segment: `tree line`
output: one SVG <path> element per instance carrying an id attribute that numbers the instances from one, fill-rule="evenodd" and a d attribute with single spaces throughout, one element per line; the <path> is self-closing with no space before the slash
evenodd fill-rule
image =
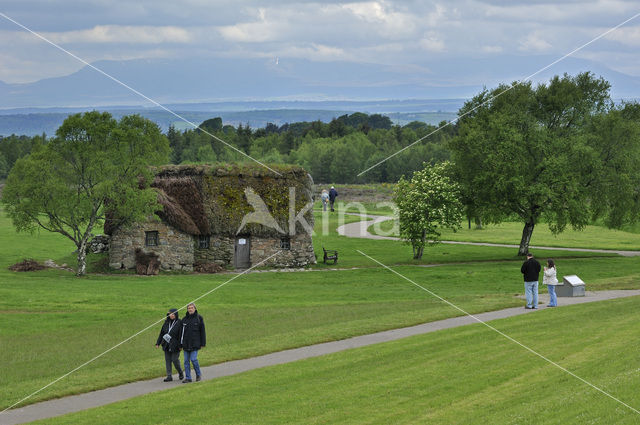
<path id="1" fill-rule="evenodd" d="M 327 123 L 321 121 L 288 123 L 278 126 L 269 122 L 264 128 L 253 129 L 248 125 L 223 125 L 222 119 L 218 117 L 204 121 L 198 128 L 180 131 L 171 126 L 166 134 L 171 148 L 170 162 L 174 164 L 189 163 L 240 162 L 248 160 L 246 156 L 230 148 L 218 140 L 222 140 L 242 152 L 264 163 L 286 163 L 300 165 L 310 172 L 316 182 L 360 183 L 379 182 L 396 182 L 402 176 L 409 176 L 414 171 L 419 170 L 424 162 L 437 163 L 449 158 L 447 142 L 453 133 L 452 128 L 439 132 L 423 142 L 385 162 L 359 178 L 359 173 L 435 130 L 435 126 L 416 121 L 402 126 L 393 124 L 388 117 L 378 114 L 367 114 L 358 112 L 341 116 Z M 49 142 L 44 134 L 34 137 L 14 135 L 0 139 L 0 179 L 6 178 L 16 159 L 29 153 L 35 144 Z"/>
<path id="2" fill-rule="evenodd" d="M 433 131 L 436 127 L 418 121 L 402 126 L 394 125 L 388 117 L 377 114 L 352 113 L 340 116 L 327 123 L 319 121 L 290 123 L 279 126 L 270 123 L 263 128 L 254 130 L 247 125 L 232 126 L 223 124 L 221 118 L 213 118 L 202 123 L 198 129 L 179 131 L 172 127 L 168 131 L 167 136 L 172 149 L 171 162 L 175 164 L 185 163 L 230 162 L 243 161 L 247 158 L 215 139 L 221 139 L 250 156 L 265 163 L 287 163 L 300 165 L 310 172 L 316 182 L 362 183 L 369 182 L 396 182 L 402 175 L 406 176 L 421 168 L 423 163 L 436 163 L 447 159 L 450 155 L 445 144 L 452 132 L 448 131 L 441 132 L 422 144 L 416 146 L 411 152 L 401 153 L 365 175 L 358 177 L 359 173 Z"/>
<path id="3" fill-rule="evenodd" d="M 518 255 L 526 255 L 535 226 L 541 222 L 547 223 L 553 233 L 561 233 L 568 225 L 578 230 L 590 223 L 600 221 L 613 228 L 638 221 L 640 214 L 640 104 L 635 102 L 614 104 L 610 96 L 610 83 L 586 71 L 575 76 L 555 76 L 548 83 L 535 85 L 530 82 L 499 86 L 491 90 L 484 90 L 463 105 L 453 134 L 447 145 L 452 161 L 451 165 L 444 168 L 427 167 L 429 179 L 416 172 L 409 182 L 401 179 L 396 191 L 396 203 L 412 211 L 400 213 L 400 234 L 418 250 L 429 240 L 438 240 L 440 227 L 449 227 L 460 212 L 479 223 L 485 222 L 496 223 L 516 219 L 524 224 Z M 455 193 L 455 201 L 424 195 L 430 191 Z M 427 217 L 417 230 L 415 224 L 417 216 Z M 433 212 L 442 213 L 444 208 L 446 221 Z M 403 222 L 402 216 L 414 218 Z"/>

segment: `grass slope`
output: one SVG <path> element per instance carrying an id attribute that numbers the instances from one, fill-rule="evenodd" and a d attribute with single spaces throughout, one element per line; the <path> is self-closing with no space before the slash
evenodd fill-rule
<path id="1" fill-rule="evenodd" d="M 453 424 L 638 424 L 638 414 L 482 325 L 478 324 L 376 345 L 190 385 L 40 422 L 48 424 L 132 424 L 171 423 L 177 418 L 186 423 L 269 424 L 290 423 L 321 424 L 402 424 L 406 423 Z M 640 297 L 567 307 L 491 322 L 495 327 L 615 397 L 636 408 L 640 407 L 640 376 L 636 367 L 640 333 L 637 325 Z"/>
<path id="2" fill-rule="evenodd" d="M 16 235 L 5 217 L 0 215 L 0 237 L 7 242 L 0 245 L 0 310 L 3 314 L 3 325 L 0 329 L 0 355 L 4 360 L 0 375 L 0 407 L 6 407 L 163 317 L 168 307 L 179 307 L 231 278 L 232 274 L 214 275 L 163 274 L 155 278 L 130 275 L 92 275 L 79 279 L 69 272 L 54 270 L 29 273 L 14 273 L 7 270 L 7 266 L 26 257 L 45 259 L 71 258 L 72 244 L 56 234 Z M 315 237 L 316 251 L 322 246 L 340 250 L 340 266 L 368 268 L 359 270 L 282 273 L 253 273 L 241 277 L 197 303 L 207 325 L 210 344 L 199 356 L 203 365 L 445 318 L 457 315 L 457 311 L 424 296 L 420 291 L 379 268 L 354 250 L 360 249 L 388 264 L 412 263 L 409 248 L 397 242 L 352 239 L 334 235 L 337 218 L 331 217 L 329 235 Z M 423 262 L 448 262 L 452 264 L 435 268 L 404 266 L 398 270 L 473 313 L 522 304 L 514 295 L 523 293 L 518 259 L 515 263 L 513 253 L 485 247 L 441 247 L 428 252 Z M 163 371 L 162 354 L 153 347 L 159 329 L 157 325 L 148 331 L 34 397 L 29 402 L 77 393 L 161 375 Z M 640 260 L 633 258 L 607 258 L 562 259 L 559 263 L 560 274 L 578 273 L 593 288 L 636 288 L 640 275 Z M 467 264 L 471 259 L 501 261 Z M 554 258 L 563 255 L 554 251 Z M 321 264 L 317 268 L 332 268 Z"/>

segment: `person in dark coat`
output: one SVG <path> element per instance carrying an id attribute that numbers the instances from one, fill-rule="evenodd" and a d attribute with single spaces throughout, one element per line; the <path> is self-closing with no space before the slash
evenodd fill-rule
<path id="1" fill-rule="evenodd" d="M 334 212 L 334 204 L 335 200 L 338 195 L 338 193 L 334 186 L 331 186 L 331 188 L 329 192 L 330 210 L 333 212 Z"/>
<path id="2" fill-rule="evenodd" d="M 535 259 L 531 253 L 527 253 L 527 260 L 522 264 L 521 271 L 524 277 L 525 292 L 526 300 L 526 309 L 538 309 L 538 288 L 539 274 L 541 270 L 541 264 Z"/>
<path id="3" fill-rule="evenodd" d="M 156 348 L 162 346 L 165 356 L 165 360 L 167 377 L 163 381 L 168 382 L 173 380 L 172 375 L 172 364 L 174 365 L 179 374 L 180 381 L 184 378 L 182 369 L 181 369 L 179 356 L 180 350 L 180 336 L 182 327 L 182 323 L 178 316 L 178 310 L 172 307 L 167 314 L 167 317 L 160 331 L 156 344 Z"/>
<path id="4" fill-rule="evenodd" d="M 199 314 L 194 303 L 190 303 L 187 307 L 187 314 L 182 320 L 182 330 L 180 340 L 180 344 L 184 351 L 184 366 L 186 378 L 181 382 L 186 383 L 192 382 L 190 367 L 190 363 L 192 364 L 196 373 L 196 381 L 201 381 L 201 372 L 198 361 L 197 356 L 199 350 L 206 346 L 206 338 L 205 327 L 203 319 Z"/>

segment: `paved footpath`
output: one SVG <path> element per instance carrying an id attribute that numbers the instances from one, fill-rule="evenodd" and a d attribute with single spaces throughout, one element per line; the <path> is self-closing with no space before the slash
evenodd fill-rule
<path id="1" fill-rule="evenodd" d="M 332 342 L 318 344 L 269 354 L 248 359 L 232 361 L 202 368 L 203 380 L 210 380 L 251 370 L 334 353 L 354 348 L 396 340 L 416 335 L 477 323 L 471 316 L 462 316 L 413 326 L 375 333 Z M 21 408 L 14 409 L 0 414 L 0 424 L 7 425 L 18 424 L 61 415 L 100 406 L 150 393 L 186 385 L 197 388 L 198 383 L 181 384 L 177 379 L 169 383 L 162 382 L 162 378 L 156 378 L 151 380 L 141 381 L 78 395 L 38 403 Z M 613 290 L 611 291 L 587 292 L 586 297 L 568 298 L 559 298 L 558 302 L 562 306 L 640 295 L 640 290 Z M 518 307 L 473 315 L 479 320 L 488 321 L 526 314 L 535 314 L 536 310 L 527 310 L 522 307 Z M 543 311 L 548 300 L 548 294 L 541 294 L 539 302 Z M 160 367 L 160 356 L 158 360 Z"/>
<path id="2" fill-rule="evenodd" d="M 379 240 L 401 240 L 397 237 L 376 235 L 369 233 L 368 229 L 371 225 L 376 224 L 393 219 L 393 217 L 387 216 L 368 215 L 355 213 L 346 213 L 349 215 L 355 215 L 372 219 L 342 225 L 337 228 L 338 234 L 349 237 L 363 238 Z M 617 254 L 623 256 L 640 256 L 640 251 L 611 250 L 582 248 L 548 247 L 542 246 L 529 246 L 533 249 L 556 250 L 562 251 L 585 252 Z M 487 243 L 475 242 L 453 241 L 441 241 L 441 243 L 448 244 L 473 245 L 480 246 L 518 248 L 520 245 L 510 244 Z"/>

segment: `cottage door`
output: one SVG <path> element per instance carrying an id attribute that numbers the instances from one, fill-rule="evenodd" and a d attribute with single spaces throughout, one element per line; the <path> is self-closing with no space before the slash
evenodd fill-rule
<path id="1" fill-rule="evenodd" d="M 237 237 L 235 241 L 234 260 L 234 264 L 235 268 L 243 269 L 251 267 L 250 256 L 250 237 L 246 236 Z"/>

